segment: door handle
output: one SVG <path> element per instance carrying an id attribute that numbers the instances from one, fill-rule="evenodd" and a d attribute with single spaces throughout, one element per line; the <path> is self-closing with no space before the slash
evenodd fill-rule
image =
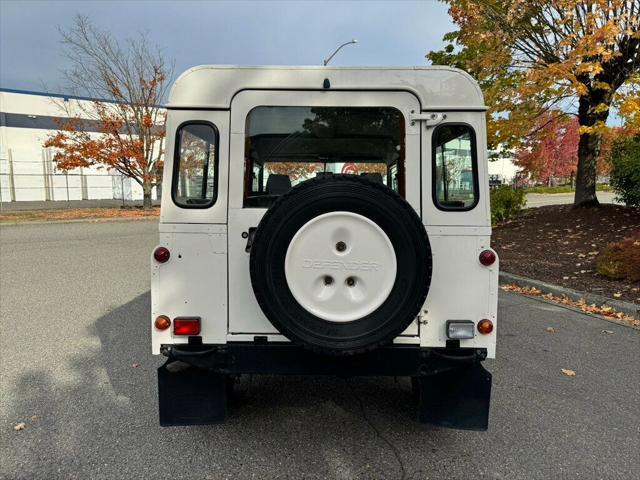
<path id="1" fill-rule="evenodd" d="M 247 232 L 243 232 L 241 237 L 247 239 L 247 242 L 245 248 L 245 252 L 250 253 L 253 242 L 257 228 L 258 227 L 250 227 Z"/>

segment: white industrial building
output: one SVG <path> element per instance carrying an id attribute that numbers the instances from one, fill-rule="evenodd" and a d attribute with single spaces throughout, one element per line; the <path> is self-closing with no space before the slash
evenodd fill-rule
<path id="1" fill-rule="evenodd" d="M 514 164 L 511 157 L 501 157 L 489 161 L 488 168 L 490 178 L 496 178 L 503 184 L 511 185 L 520 169 L 519 167 Z"/>
<path id="2" fill-rule="evenodd" d="M 115 170 L 92 168 L 81 168 L 66 172 L 58 170 L 54 162 L 52 149 L 43 147 L 46 138 L 57 130 L 66 117 L 65 111 L 60 102 L 72 102 L 70 111 L 83 111 L 77 106 L 90 107 L 92 99 L 0 88 L 0 202 L 90 200 L 104 199 L 129 201 L 142 199 L 143 195 L 142 188 L 133 180 L 123 176 Z"/>

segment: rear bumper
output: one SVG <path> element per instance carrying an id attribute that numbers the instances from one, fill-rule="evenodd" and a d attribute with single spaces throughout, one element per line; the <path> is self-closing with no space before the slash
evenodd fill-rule
<path id="1" fill-rule="evenodd" d="M 411 376 L 417 416 L 419 422 L 467 430 L 487 430 L 492 376 L 480 364 L 486 357 L 486 351 L 479 349 L 427 349 L 412 345 L 397 345 L 381 348 L 364 354 L 340 357 L 321 355 L 289 343 L 230 343 L 225 345 L 163 345 L 161 351 L 169 360 L 158 369 L 158 383 L 160 423 L 164 426 L 218 423 L 224 421 L 227 407 L 227 389 L 229 376 L 245 374 L 310 375 L 333 375 L 341 377 L 362 376 Z"/>
<path id="2" fill-rule="evenodd" d="M 333 375 L 342 377 L 361 376 L 427 376 L 478 363 L 485 359 L 487 354 L 485 349 L 474 349 L 422 348 L 417 345 L 395 345 L 381 348 L 362 354 L 347 356 L 332 356 L 319 354 L 290 343 L 272 343 L 258 344 L 251 342 L 238 342 L 222 345 L 163 345 L 160 352 L 171 361 L 180 361 L 196 367 L 224 374 Z"/>

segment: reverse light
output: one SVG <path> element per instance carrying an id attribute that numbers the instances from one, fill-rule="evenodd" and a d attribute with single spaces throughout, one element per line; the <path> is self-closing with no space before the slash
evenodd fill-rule
<path id="1" fill-rule="evenodd" d="M 200 317 L 176 317 L 173 322 L 173 333 L 176 335 L 185 335 L 192 336 L 200 334 Z"/>
<path id="2" fill-rule="evenodd" d="M 170 257 L 170 251 L 165 247 L 161 246 L 159 247 L 158 247 L 154 250 L 153 255 L 155 260 L 160 263 L 164 263 L 168 261 Z"/>
<path id="3" fill-rule="evenodd" d="M 446 323 L 447 337 L 450 339 L 460 340 L 465 339 L 473 339 L 475 334 L 475 326 L 473 321 L 467 320 L 448 320 Z"/>
<path id="4" fill-rule="evenodd" d="M 491 320 L 487 319 L 484 319 L 479 322 L 478 323 L 477 327 L 478 331 L 482 334 L 488 334 L 492 332 L 493 330 L 493 324 Z"/>
<path id="5" fill-rule="evenodd" d="M 156 329 L 161 330 L 165 330 L 169 328 L 171 324 L 170 318 L 165 315 L 160 315 L 155 319 L 154 324 Z"/>
<path id="6" fill-rule="evenodd" d="M 481 264 L 485 266 L 489 266 L 496 262 L 496 258 L 497 258 L 495 253 L 491 250 L 483 250 L 479 255 L 479 260 Z"/>

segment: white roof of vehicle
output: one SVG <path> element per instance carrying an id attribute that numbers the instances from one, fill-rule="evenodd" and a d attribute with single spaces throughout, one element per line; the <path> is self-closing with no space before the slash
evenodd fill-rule
<path id="1" fill-rule="evenodd" d="M 423 109 L 458 110 L 486 110 L 481 90 L 475 80 L 464 71 L 449 67 L 434 66 L 420 67 L 335 67 L 313 66 L 261 66 L 205 65 L 191 68 L 182 74 L 172 86 L 167 108 L 197 108 L 228 109 L 235 94 L 243 90 L 323 90 L 324 78 L 330 79 L 330 90 L 402 90 L 411 92 L 417 96 Z"/>

